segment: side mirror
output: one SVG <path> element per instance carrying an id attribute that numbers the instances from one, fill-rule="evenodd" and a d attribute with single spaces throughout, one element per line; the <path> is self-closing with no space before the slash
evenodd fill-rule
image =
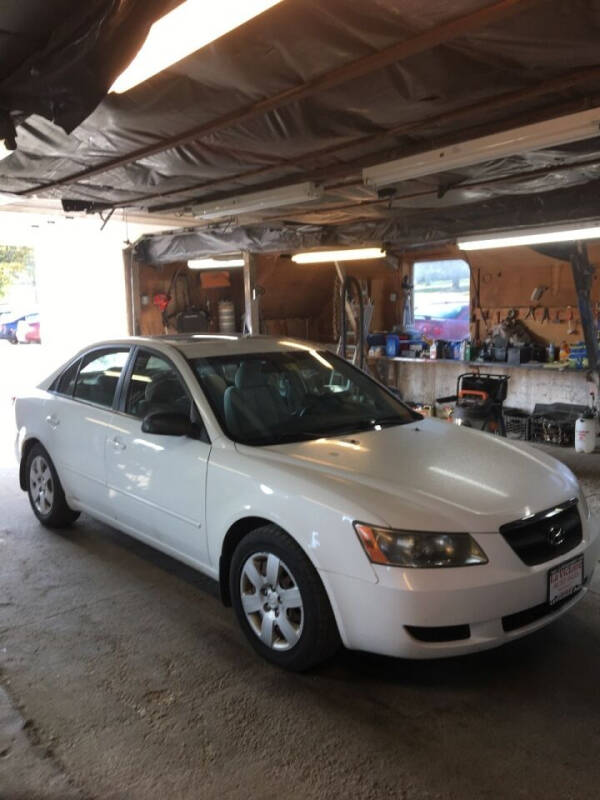
<path id="1" fill-rule="evenodd" d="M 189 436 L 193 435 L 194 428 L 191 420 L 188 415 L 174 412 L 161 412 L 157 411 L 149 414 L 142 420 L 142 432 L 159 435 L 174 436 Z"/>

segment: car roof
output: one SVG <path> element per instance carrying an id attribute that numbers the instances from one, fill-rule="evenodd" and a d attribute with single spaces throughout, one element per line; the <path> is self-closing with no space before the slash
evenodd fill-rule
<path id="1" fill-rule="evenodd" d="M 312 342 L 292 339 L 287 337 L 277 337 L 258 335 L 228 334 L 207 334 L 188 334 L 126 337 L 93 344 L 88 349 L 105 346 L 109 347 L 119 345 L 133 345 L 153 347 L 160 349 L 173 347 L 187 358 L 195 358 L 241 354 L 283 351 L 291 351 L 305 349 L 324 349 L 325 345 Z"/>
<path id="2" fill-rule="evenodd" d="M 322 350 L 327 348 L 322 344 L 283 337 L 235 334 L 182 334 L 178 335 L 143 336 L 125 337 L 95 342 L 81 349 L 38 385 L 39 389 L 47 390 L 68 365 L 73 363 L 83 355 L 91 351 L 104 348 L 140 346 L 152 347 L 168 355 L 174 349 L 187 359 L 221 356 L 236 355 L 247 353 L 297 352 L 301 350 Z"/>

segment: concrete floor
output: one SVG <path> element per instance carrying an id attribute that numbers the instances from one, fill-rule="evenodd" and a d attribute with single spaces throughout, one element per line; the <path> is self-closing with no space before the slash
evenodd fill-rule
<path id="1" fill-rule="evenodd" d="M 24 495 L 16 487 L 16 468 L 9 463 L 6 432 L 0 454 L 0 537 L 0 800 L 71 800 L 77 798 L 127 800 L 297 798 L 430 798 L 585 798 L 597 795 L 600 773 L 596 742 L 600 733 L 600 580 L 579 607 L 545 630 L 499 650 L 464 658 L 434 662 L 407 662 L 347 652 L 307 675 L 288 675 L 258 660 L 246 645 L 230 611 L 220 606 L 213 582 L 85 516 L 67 533 L 51 533 L 37 525 Z M 600 456 L 570 458 L 595 506 L 600 507 Z M 0 365 L 18 357 L 1 348 Z"/>

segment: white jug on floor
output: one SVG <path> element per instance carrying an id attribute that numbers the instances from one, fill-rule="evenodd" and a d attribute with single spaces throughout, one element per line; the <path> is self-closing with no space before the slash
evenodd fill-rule
<path id="1" fill-rule="evenodd" d="M 576 452 L 587 453 L 591 453 L 594 451 L 596 442 L 596 419 L 593 417 L 581 417 L 576 421 L 575 432 L 575 448 Z"/>

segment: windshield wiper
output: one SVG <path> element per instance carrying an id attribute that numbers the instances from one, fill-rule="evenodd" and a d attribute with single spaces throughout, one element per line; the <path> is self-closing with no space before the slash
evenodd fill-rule
<path id="1" fill-rule="evenodd" d="M 320 435 L 338 436 L 352 433 L 353 432 L 374 430 L 376 426 L 386 426 L 406 424 L 415 420 L 398 415 L 392 415 L 384 417 L 374 417 L 358 419 L 350 421 L 338 426 L 330 428 L 326 433 Z"/>
<path id="2" fill-rule="evenodd" d="M 389 416 L 377 418 L 372 421 L 374 425 L 401 425 L 408 424 L 417 420 L 412 418 L 398 415 L 391 415 Z"/>
<path id="3" fill-rule="evenodd" d="M 241 443 L 253 446 L 273 446 L 301 441 L 309 441 L 323 438 L 340 437 L 350 435 L 354 433 L 374 430 L 376 425 L 385 426 L 407 424 L 416 420 L 398 415 L 392 415 L 385 417 L 375 417 L 352 420 L 318 431 L 307 430 L 291 431 L 279 433 L 273 433 L 268 436 L 247 440 Z"/>
<path id="4" fill-rule="evenodd" d="M 240 443 L 252 446 L 273 446 L 281 444 L 293 443 L 297 441 L 312 440 L 321 438 L 327 435 L 325 432 L 299 431 L 298 432 L 274 433 L 268 436 L 257 438 L 244 440 L 240 440 Z"/>
<path id="5" fill-rule="evenodd" d="M 300 431 L 296 433 L 290 433 L 289 437 L 296 437 L 299 439 L 310 439 L 336 437 L 340 437 L 359 432 L 374 430 L 375 426 L 380 425 L 386 426 L 396 424 L 405 424 L 412 421 L 400 416 L 388 416 L 390 417 L 374 418 L 376 417 L 351 420 L 328 428 L 321 431 Z"/>

